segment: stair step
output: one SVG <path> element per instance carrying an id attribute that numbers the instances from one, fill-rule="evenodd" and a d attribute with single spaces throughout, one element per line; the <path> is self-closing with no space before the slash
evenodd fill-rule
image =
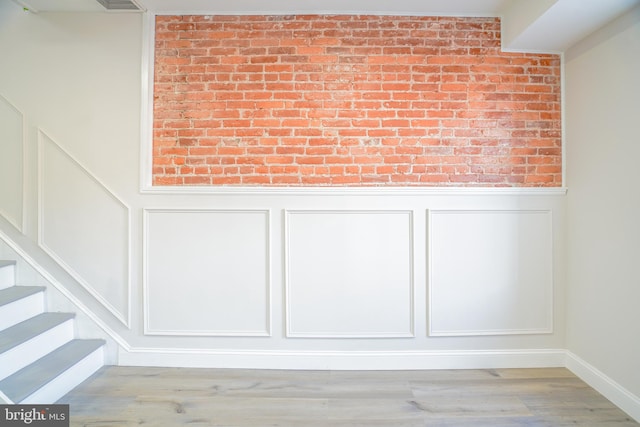
<path id="1" fill-rule="evenodd" d="M 16 285 L 15 284 L 15 268 L 16 262 L 14 261 L 0 260 L 0 289 L 2 289 Z"/>
<path id="2" fill-rule="evenodd" d="M 0 306 L 8 304 L 36 293 L 44 291 L 47 288 L 40 286 L 14 286 L 4 289 L 0 289 Z"/>
<path id="3" fill-rule="evenodd" d="M 35 286 L 13 286 L 5 289 L 0 289 L 0 330 L 5 329 L 41 313 L 44 311 L 44 295 L 45 287 Z"/>
<path id="4" fill-rule="evenodd" d="M 5 352 L 18 345 L 31 339 L 56 326 L 74 318 L 76 315 L 69 313 L 43 313 L 0 332 L 0 354 Z"/>
<path id="5" fill-rule="evenodd" d="M 0 382 L 0 392 L 4 393 L 13 403 L 50 403 L 57 400 L 79 384 L 100 368 L 103 363 L 103 355 L 101 349 L 105 342 L 104 340 L 73 340 L 64 345 Z"/>
<path id="6" fill-rule="evenodd" d="M 73 339 L 74 333 L 73 314 L 63 313 L 44 313 L 17 324 L 0 332 L 0 380 L 5 378 Z"/>
<path id="7" fill-rule="evenodd" d="M 18 264 L 12 260 L 0 260 L 0 404 L 49 404 L 57 401 L 104 366 L 104 340 L 94 340 L 74 339 L 74 314 L 44 312 L 46 308 L 45 298 L 46 286 L 16 286 L 16 269 Z"/>

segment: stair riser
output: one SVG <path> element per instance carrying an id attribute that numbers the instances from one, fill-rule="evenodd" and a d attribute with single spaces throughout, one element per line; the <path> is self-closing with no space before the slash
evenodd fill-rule
<path id="1" fill-rule="evenodd" d="M 4 289 L 15 285 L 15 267 L 13 264 L 8 266 L 0 267 L 0 289 Z"/>
<path id="2" fill-rule="evenodd" d="M 104 365 L 104 351 L 102 346 L 88 355 L 62 374 L 26 398 L 22 401 L 16 403 L 27 404 L 45 404 L 57 401 L 87 379 Z"/>
<path id="3" fill-rule="evenodd" d="M 0 306 L 0 331 L 44 312 L 44 293 L 42 292 L 37 293 L 5 305 Z"/>
<path id="4" fill-rule="evenodd" d="M 0 355 L 0 380 L 5 378 L 68 342 L 74 338 L 74 324 L 72 319 L 70 319 L 17 346 Z"/>

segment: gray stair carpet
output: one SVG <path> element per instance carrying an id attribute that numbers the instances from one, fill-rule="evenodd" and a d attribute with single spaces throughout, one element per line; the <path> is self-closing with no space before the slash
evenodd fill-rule
<path id="1" fill-rule="evenodd" d="M 104 345 L 105 341 L 92 339 L 93 340 L 73 340 L 57 349 L 28 366 L 22 369 L 10 376 L 0 382 L 0 390 L 10 399 L 14 402 L 19 403 L 74 365 L 79 361 L 97 349 Z"/>

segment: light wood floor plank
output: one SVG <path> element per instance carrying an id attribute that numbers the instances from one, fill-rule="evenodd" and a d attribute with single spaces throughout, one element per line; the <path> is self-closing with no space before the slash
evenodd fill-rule
<path id="1" fill-rule="evenodd" d="M 403 427 L 472 426 L 476 427 L 537 426 L 560 427 L 564 426 L 623 427 L 640 426 L 610 402 L 566 369 L 508 369 L 409 371 L 300 371 L 106 367 L 60 401 L 70 405 L 72 426 L 112 427 L 145 426 L 274 427 Z"/>

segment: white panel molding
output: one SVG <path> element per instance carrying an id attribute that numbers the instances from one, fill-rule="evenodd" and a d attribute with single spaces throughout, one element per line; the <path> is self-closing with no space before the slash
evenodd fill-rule
<path id="1" fill-rule="evenodd" d="M 428 335 L 432 337 L 453 337 L 476 336 L 513 335 L 548 334 L 553 333 L 553 311 L 554 304 L 553 289 L 553 272 L 554 268 L 553 255 L 553 229 L 552 210 L 480 210 L 470 209 L 450 210 L 427 210 L 427 236 L 428 302 Z M 550 245 L 548 249 L 550 268 L 550 277 L 548 277 L 548 298 L 546 302 L 547 306 L 548 316 L 546 320 L 547 326 L 538 328 L 502 328 L 490 329 L 438 330 L 434 329 L 433 308 L 434 301 L 433 294 L 433 242 L 432 236 L 433 214 L 463 214 L 467 215 L 490 214 L 509 214 L 522 215 L 533 214 L 546 215 L 550 231 L 549 241 Z"/>
<path id="2" fill-rule="evenodd" d="M 12 103 L 0 93 L 0 101 L 13 110 L 20 119 L 21 125 L 21 134 L 22 156 L 20 160 L 22 172 L 21 179 L 19 184 L 21 197 L 21 211 L 17 218 L 7 212 L 0 206 L 0 215 L 2 216 L 19 231 L 23 234 L 24 226 L 24 216 L 26 201 L 24 196 L 25 192 L 25 180 L 26 170 L 25 166 L 26 158 L 26 145 L 27 125 L 24 114 Z"/>
<path id="3" fill-rule="evenodd" d="M 107 186 L 84 167 L 81 163 L 65 150 L 43 131 L 38 129 L 38 210 L 37 214 L 38 222 L 38 246 L 53 259 L 86 290 L 89 294 L 103 306 L 126 327 L 130 328 L 132 312 L 131 298 L 131 218 L 129 206 L 120 199 Z M 44 240 L 43 190 L 44 186 L 43 177 L 44 164 L 43 147 L 45 141 L 49 141 L 52 145 L 56 149 L 74 166 L 89 179 L 100 187 L 106 195 L 123 208 L 126 213 L 127 223 L 127 229 L 125 230 L 126 250 L 127 258 L 125 291 L 126 299 L 126 312 L 122 313 L 107 300 L 79 273 L 64 260 L 54 249 L 50 248 Z"/>
<path id="4" fill-rule="evenodd" d="M 195 367 L 204 368 L 290 369 L 303 370 L 408 370 L 431 369 L 476 369 L 564 367 L 566 350 L 560 349 L 483 350 L 421 351 L 315 351 L 293 350 L 239 350 L 223 349 L 219 350 L 184 348 L 133 348 L 128 350 L 122 349 L 119 354 L 119 366 Z"/>
<path id="5" fill-rule="evenodd" d="M 285 209 L 283 213 L 284 217 L 284 270 L 285 304 L 284 314 L 285 318 L 285 330 L 287 338 L 362 338 L 415 338 L 415 267 L 414 230 L 413 211 L 409 210 L 291 210 Z M 409 316 L 409 327 L 407 331 L 391 333 L 386 332 L 374 333 L 349 333 L 337 334 L 333 332 L 307 333 L 292 330 L 291 283 L 291 275 L 290 268 L 292 263 L 290 257 L 291 248 L 290 241 L 291 236 L 290 223 L 290 216 L 300 214 L 314 214 L 318 215 L 329 214 L 351 215 L 358 214 L 376 215 L 381 214 L 388 214 L 407 215 L 409 222 L 408 236 L 409 244 L 408 252 L 409 256 L 409 305 L 407 309 Z"/>
<path id="6" fill-rule="evenodd" d="M 219 337 L 272 337 L 272 311 L 271 306 L 272 302 L 271 267 L 271 247 L 272 243 L 271 234 L 271 211 L 267 209 L 248 209 L 244 210 L 234 209 L 179 208 L 154 208 L 143 208 L 143 269 L 143 279 L 142 283 L 143 291 L 143 334 L 149 336 L 196 336 Z M 193 212 L 210 213 L 220 213 L 229 214 L 240 213 L 265 214 L 265 238 L 266 242 L 265 255 L 265 280 L 266 290 L 265 313 L 265 330 L 196 330 L 182 329 L 178 330 L 154 329 L 150 327 L 150 318 L 151 308 L 149 304 L 149 238 L 150 234 L 149 223 L 149 216 L 154 213 L 195 213 Z"/>
<path id="7" fill-rule="evenodd" d="M 636 420 L 640 423 L 640 396 L 637 396 L 593 366 L 582 359 L 570 351 L 567 351 L 566 360 L 566 367 L 576 375 Z"/>

